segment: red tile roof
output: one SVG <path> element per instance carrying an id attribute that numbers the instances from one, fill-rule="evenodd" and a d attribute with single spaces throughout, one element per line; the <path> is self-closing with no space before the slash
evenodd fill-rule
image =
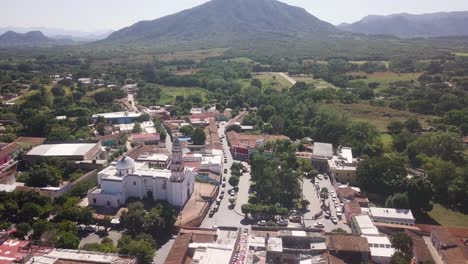
<path id="1" fill-rule="evenodd" d="M 18 151 L 21 149 L 21 146 L 18 144 L 14 142 L 13 142 L 4 147 L 0 150 L 0 158 L 2 158 L 12 154 L 13 152 Z"/>
<path id="2" fill-rule="evenodd" d="M 331 234 L 326 236 L 326 244 L 328 249 L 332 251 L 349 252 L 357 252 L 370 253 L 370 247 L 369 249 L 367 238 L 356 235 L 335 234 Z"/>

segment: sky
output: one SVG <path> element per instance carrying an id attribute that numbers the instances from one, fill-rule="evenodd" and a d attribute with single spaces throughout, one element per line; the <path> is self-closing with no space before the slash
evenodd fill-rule
<path id="1" fill-rule="evenodd" d="M 152 20 L 167 15 L 207 2 L 207 0 L 0 0 L 1 13 L 0 18 L 0 28 L 9 26 L 20 27 L 39 27 L 58 28 L 91 32 L 110 29 L 115 30 L 131 25 L 142 20 Z M 325 0 L 280 0 L 286 3 L 304 8 L 310 13 L 325 21 L 335 24 L 358 21 L 363 17 L 371 14 L 384 15 L 404 12 L 418 14 L 445 11 L 468 11 L 468 0 Z"/>

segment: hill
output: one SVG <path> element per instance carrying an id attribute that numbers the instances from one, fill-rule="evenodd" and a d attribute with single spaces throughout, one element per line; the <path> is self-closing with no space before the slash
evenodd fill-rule
<path id="1" fill-rule="evenodd" d="M 199 6 L 171 15 L 151 21 L 142 21 L 113 33 L 101 43 L 137 44 L 184 43 L 196 42 L 215 43 L 219 46 L 228 45 L 238 40 L 278 37 L 279 38 L 294 38 L 329 35 L 339 32 L 334 26 L 326 22 L 320 20 L 301 8 L 288 5 L 275 0 L 213 0 Z"/>
<path id="2" fill-rule="evenodd" d="M 59 45 L 70 44 L 73 42 L 69 40 L 57 40 L 46 37 L 42 32 L 38 31 L 33 31 L 25 33 L 20 33 L 9 31 L 1 35 L 0 36 L 0 47 L 42 47 Z"/>
<path id="3" fill-rule="evenodd" d="M 394 35 L 403 38 L 426 37 L 460 36 L 468 36 L 468 11 L 463 11 L 459 12 L 445 12 L 417 15 L 403 13 L 384 16 L 373 15 L 368 16 L 357 22 L 350 24 L 342 24 L 337 27 L 340 29 L 357 33 L 387 35 Z"/>

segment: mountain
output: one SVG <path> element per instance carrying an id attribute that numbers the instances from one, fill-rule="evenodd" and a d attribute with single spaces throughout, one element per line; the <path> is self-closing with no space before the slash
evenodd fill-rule
<path id="1" fill-rule="evenodd" d="M 0 34 L 2 34 L 9 31 L 13 31 L 19 33 L 26 33 L 32 31 L 40 31 L 46 36 L 50 38 L 59 39 L 69 39 L 74 41 L 83 42 L 87 42 L 100 40 L 105 38 L 111 34 L 114 30 L 100 30 L 92 32 L 88 32 L 76 30 L 71 30 L 58 28 L 40 27 L 15 27 L 11 26 L 9 27 L 0 27 Z"/>
<path id="2" fill-rule="evenodd" d="M 370 15 L 357 22 L 350 24 L 342 24 L 337 27 L 340 29 L 357 33 L 387 35 L 394 35 L 403 38 L 426 37 L 461 36 L 468 36 L 468 11 L 460 11 L 458 12 L 445 12 L 416 15 L 403 13 L 401 14 L 395 14 L 386 16 Z"/>
<path id="3" fill-rule="evenodd" d="M 59 45 L 70 44 L 73 42 L 69 40 L 57 40 L 46 37 L 42 32 L 38 31 L 33 31 L 25 33 L 20 33 L 9 31 L 1 35 L 0 36 L 0 47 L 42 47 Z"/>
<path id="4" fill-rule="evenodd" d="M 198 43 L 224 45 L 229 45 L 238 41 L 245 41 L 255 39 L 270 39 L 275 36 L 280 39 L 322 36 L 333 34 L 340 32 L 334 26 L 315 17 L 302 8 L 291 6 L 275 0 L 212 0 L 204 4 L 172 15 L 149 21 L 142 21 L 113 33 L 100 43 L 133 44 L 147 44 L 151 45 L 165 43 Z"/>

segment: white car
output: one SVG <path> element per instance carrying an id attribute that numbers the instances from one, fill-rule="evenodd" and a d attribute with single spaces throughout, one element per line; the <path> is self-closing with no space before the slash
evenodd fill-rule
<path id="1" fill-rule="evenodd" d="M 338 219 L 336 217 L 332 217 L 330 218 L 333 223 L 336 224 L 338 223 Z"/>
<path id="2" fill-rule="evenodd" d="M 318 174 L 316 178 L 320 180 L 324 179 L 321 177 L 323 177 L 322 174 Z"/>
<path id="3" fill-rule="evenodd" d="M 266 224 L 267 224 L 265 220 L 262 220 L 258 222 L 258 225 L 261 226 L 266 226 Z"/>
<path id="4" fill-rule="evenodd" d="M 323 223 L 318 222 L 314 224 L 314 227 L 319 228 L 324 228 L 324 227 Z"/>

